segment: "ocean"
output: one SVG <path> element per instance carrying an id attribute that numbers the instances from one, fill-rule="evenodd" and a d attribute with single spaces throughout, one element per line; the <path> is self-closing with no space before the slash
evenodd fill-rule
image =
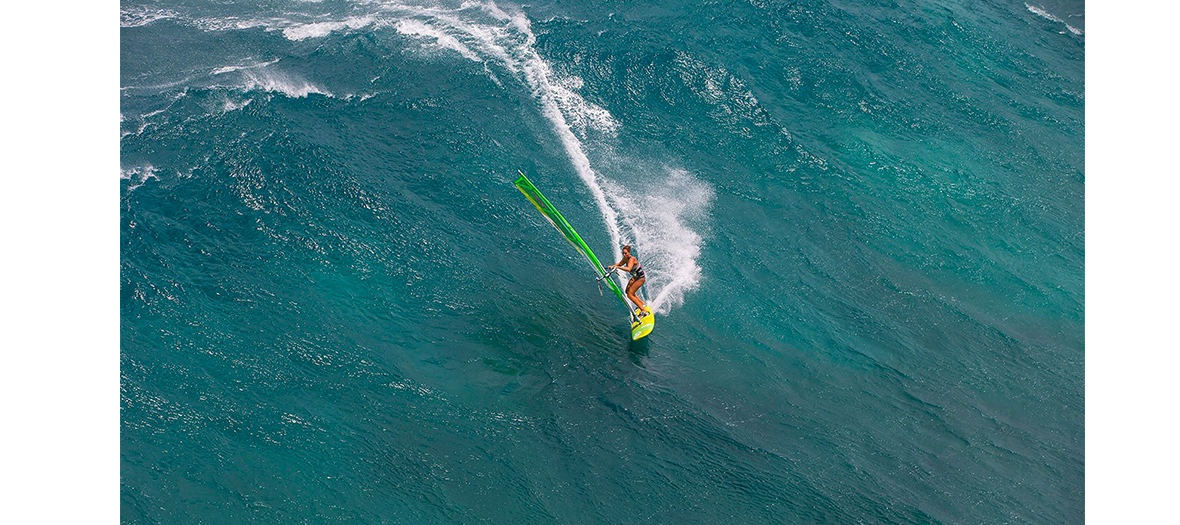
<path id="1" fill-rule="evenodd" d="M 866 0 L 595 2 L 174 0 L 120 5 L 120 515 L 123 523 L 832 523 L 1082 523 L 1085 516 L 1084 336 L 1085 30 L 1083 2 Z M 643 289 L 657 314 L 654 332 L 632 343 L 626 312 L 609 292 L 602 295 L 586 262 L 512 185 L 520 170 L 529 176 L 603 260 L 618 261 L 621 244 L 631 243 L 649 278 Z"/>

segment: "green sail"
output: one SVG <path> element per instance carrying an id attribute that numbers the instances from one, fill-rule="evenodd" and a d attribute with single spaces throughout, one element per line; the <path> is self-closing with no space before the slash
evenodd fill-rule
<path id="1" fill-rule="evenodd" d="M 564 218 L 522 172 L 514 184 L 563 235 L 590 263 L 599 277 L 605 282 L 630 312 L 631 308 L 624 297 L 623 293 L 613 278 L 605 278 L 605 269 L 594 254 L 568 222 Z"/>

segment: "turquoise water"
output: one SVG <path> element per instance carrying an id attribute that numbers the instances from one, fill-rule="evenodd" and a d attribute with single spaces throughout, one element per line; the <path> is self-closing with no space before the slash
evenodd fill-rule
<path id="1" fill-rule="evenodd" d="M 1084 517 L 1084 28 L 1082 3 L 836 1 L 611 3 L 325 2 L 124 2 L 121 7 L 121 519 L 128 523 L 1080 523 Z M 584 262 L 511 184 L 523 169 L 603 259 L 618 258 L 620 243 L 632 243 L 649 276 L 646 292 L 658 315 L 653 335 L 634 345 L 618 299 L 600 295 Z"/>

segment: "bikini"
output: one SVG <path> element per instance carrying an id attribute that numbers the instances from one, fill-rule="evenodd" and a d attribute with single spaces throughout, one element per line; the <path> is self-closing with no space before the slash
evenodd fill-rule
<path id="1" fill-rule="evenodd" d="M 638 279 L 645 278 L 645 275 L 641 265 L 636 258 L 636 266 L 630 271 L 632 279 Z"/>

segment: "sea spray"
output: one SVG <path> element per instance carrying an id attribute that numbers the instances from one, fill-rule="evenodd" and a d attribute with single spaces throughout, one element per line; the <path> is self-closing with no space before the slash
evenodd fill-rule
<path id="1" fill-rule="evenodd" d="M 703 272 L 697 262 L 704 240 L 701 229 L 711 201 L 712 189 L 686 170 L 655 167 L 676 159 L 644 159 L 654 167 L 636 166 L 637 159 L 631 159 L 629 171 L 640 171 L 649 174 L 639 179 L 614 169 L 605 173 L 590 157 L 615 155 L 614 141 L 620 125 L 607 109 L 588 101 L 577 92 L 584 84 L 577 75 L 557 73 L 551 63 L 541 56 L 530 19 L 517 7 L 503 7 L 493 2 L 468 1 L 447 5 L 394 2 L 361 2 L 345 17 L 308 16 L 290 12 L 283 16 L 186 17 L 171 10 L 165 14 L 208 31 L 259 30 L 278 33 L 291 42 L 309 41 L 342 32 L 391 29 L 404 36 L 431 43 L 421 50 L 444 58 L 455 55 L 484 65 L 484 72 L 502 89 L 526 89 L 551 128 L 583 186 L 588 190 L 607 230 L 613 261 L 621 258 L 621 244 L 634 243 L 649 277 L 644 289 L 656 311 L 666 313 L 698 285 Z M 264 61 L 248 59 L 212 70 L 213 85 L 244 91 L 260 90 L 300 98 L 315 94 L 334 97 L 335 93 L 313 81 L 277 68 L 278 58 Z M 217 108 L 222 113 L 243 108 L 250 99 L 225 99 Z M 496 71 L 505 72 L 517 81 L 517 87 L 504 85 Z M 136 18 L 142 8 L 123 8 L 124 18 Z M 226 85 L 220 76 L 236 75 L 236 84 Z M 612 159 L 613 166 L 627 159 Z M 356 97 L 364 101 L 372 94 Z"/>
<path id="2" fill-rule="evenodd" d="M 594 167 L 587 150 L 594 147 L 610 148 L 606 142 L 617 132 L 619 125 L 606 109 L 586 100 L 575 91 L 582 85 L 581 78 L 559 75 L 536 49 L 536 38 L 529 19 L 522 13 L 508 13 L 492 2 L 480 4 L 469 3 L 454 11 L 399 5 L 391 9 L 404 10 L 423 20 L 401 20 L 394 25 L 402 34 L 434 38 L 441 47 L 458 51 L 464 57 L 474 60 L 472 49 L 477 50 L 524 82 L 540 105 L 541 113 L 549 122 L 576 173 L 593 198 L 607 228 L 614 260 L 621 258 L 621 244 L 635 243 L 648 275 L 646 289 L 654 308 L 663 313 L 682 302 L 685 293 L 695 288 L 700 281 L 701 269 L 697 264 L 703 238 L 687 221 L 706 215 L 713 190 L 684 170 L 670 170 L 666 178 L 636 184 L 608 176 Z M 473 5 L 492 16 L 499 24 L 470 17 Z M 604 137 L 596 142 L 586 138 L 592 130 Z"/>

